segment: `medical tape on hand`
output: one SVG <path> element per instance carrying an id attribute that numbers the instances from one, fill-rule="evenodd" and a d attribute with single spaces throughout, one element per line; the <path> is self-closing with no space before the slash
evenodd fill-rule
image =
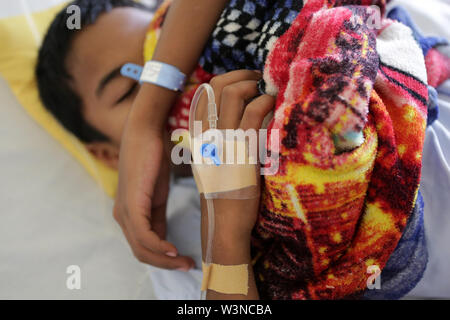
<path id="1" fill-rule="evenodd" d="M 206 199 L 248 199 L 253 198 L 259 195 L 257 188 L 258 184 L 257 177 L 257 169 L 256 161 L 248 155 L 248 149 L 246 141 L 232 140 L 224 140 L 221 147 L 217 142 L 212 144 L 216 150 L 215 161 L 212 157 L 206 158 L 201 155 L 200 149 L 205 145 L 200 139 L 194 138 L 192 150 L 194 161 L 192 167 L 195 180 L 200 194 L 204 194 Z M 234 150 L 234 159 L 227 163 L 226 150 Z M 237 161 L 238 150 L 243 151 L 243 156 L 240 162 Z M 225 137 L 225 131 L 219 130 L 215 131 Z M 209 130 L 204 134 L 209 135 L 207 133 L 215 130 Z M 218 166 L 216 162 L 220 163 Z"/>
<path id="2" fill-rule="evenodd" d="M 206 253 L 203 268 L 202 298 L 205 298 L 207 289 L 226 294 L 248 294 L 248 265 L 225 266 L 212 263 L 212 251 L 215 223 L 213 199 L 252 199 L 258 197 L 260 192 L 258 184 L 258 167 L 255 160 L 249 155 L 247 142 L 243 139 L 228 138 L 224 131 L 217 130 L 217 123 L 218 119 L 213 88 L 207 84 L 202 84 L 194 96 L 191 106 L 189 124 L 189 143 L 194 162 L 192 166 L 194 177 L 200 194 L 204 194 L 207 203 L 208 219 L 208 231 Z M 198 102 L 204 90 L 208 96 L 208 112 L 209 130 L 203 133 L 201 127 L 198 135 L 195 129 L 194 124 Z M 234 156 L 228 161 L 226 154 L 226 150 L 234 150 Z M 204 137 L 221 137 L 216 141 L 203 141 Z M 244 159 L 238 159 L 237 155 L 244 150 Z"/>
<path id="3" fill-rule="evenodd" d="M 203 272 L 202 291 L 211 290 L 221 293 L 228 294 L 237 294 L 248 295 L 248 265 L 246 264 L 229 266 L 214 264 L 207 264 L 203 263 L 202 266 Z"/>

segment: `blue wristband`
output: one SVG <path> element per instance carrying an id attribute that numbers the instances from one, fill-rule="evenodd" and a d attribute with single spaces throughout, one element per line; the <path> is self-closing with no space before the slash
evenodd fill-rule
<path id="1" fill-rule="evenodd" d="M 140 81 L 141 76 L 143 68 L 143 67 L 132 63 L 128 63 L 124 65 L 123 66 L 120 72 L 122 76 L 130 78 L 136 81 Z"/>
<path id="2" fill-rule="evenodd" d="M 130 63 L 124 65 L 121 70 L 122 75 L 133 79 L 142 83 L 144 82 L 149 83 L 175 91 L 183 91 L 186 78 L 186 75 L 182 73 L 179 69 L 171 65 L 156 61 L 150 61 L 143 67 Z"/>

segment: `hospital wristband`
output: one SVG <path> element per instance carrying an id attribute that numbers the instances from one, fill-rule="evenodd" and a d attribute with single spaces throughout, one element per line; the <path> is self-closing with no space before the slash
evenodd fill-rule
<path id="1" fill-rule="evenodd" d="M 140 82 L 151 83 L 156 85 L 162 87 L 175 91 L 183 91 L 186 77 L 179 69 L 171 65 L 163 63 L 156 61 L 150 61 L 145 64 L 141 75 Z"/>
<path id="2" fill-rule="evenodd" d="M 186 75 L 177 68 L 171 65 L 156 61 L 148 61 L 143 68 L 137 64 L 128 63 L 123 66 L 121 70 L 122 75 L 136 80 L 142 83 L 149 83 L 174 91 L 183 91 L 186 79 Z"/>

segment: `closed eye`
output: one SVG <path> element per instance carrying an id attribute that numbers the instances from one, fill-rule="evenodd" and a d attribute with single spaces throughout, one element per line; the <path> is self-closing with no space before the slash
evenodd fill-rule
<path id="1" fill-rule="evenodd" d="M 137 88 L 138 87 L 138 83 L 136 81 L 131 87 L 116 103 L 116 105 L 121 103 L 130 97 L 134 92 Z"/>

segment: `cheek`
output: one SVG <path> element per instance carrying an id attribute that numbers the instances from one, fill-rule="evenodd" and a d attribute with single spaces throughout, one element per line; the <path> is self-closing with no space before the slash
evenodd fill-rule
<path id="1" fill-rule="evenodd" d="M 130 98 L 130 102 L 124 102 L 117 106 L 108 108 L 106 107 L 101 107 L 97 105 L 96 108 L 92 108 L 91 107 L 89 111 L 85 111 L 84 116 L 87 122 L 92 126 L 103 134 L 107 136 L 114 144 L 119 145 L 121 140 L 122 135 L 128 115 L 132 105 L 132 101 Z"/>

